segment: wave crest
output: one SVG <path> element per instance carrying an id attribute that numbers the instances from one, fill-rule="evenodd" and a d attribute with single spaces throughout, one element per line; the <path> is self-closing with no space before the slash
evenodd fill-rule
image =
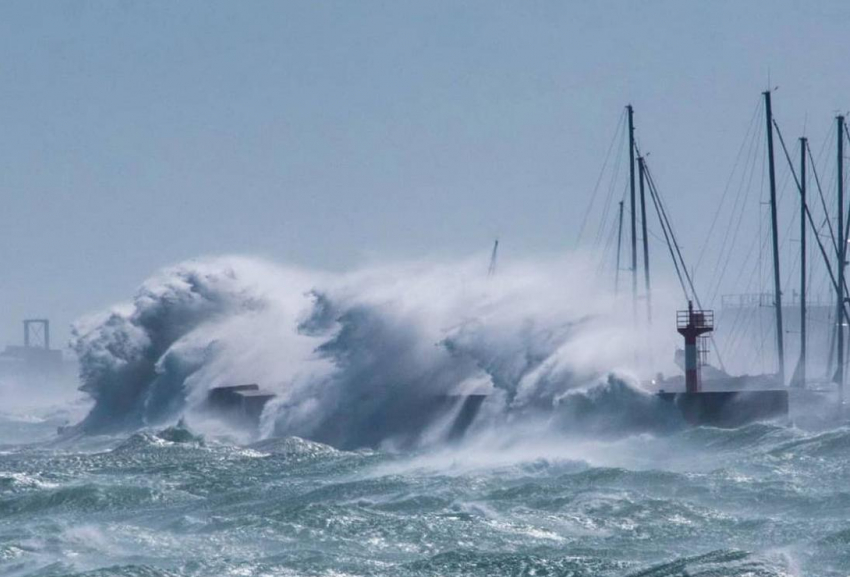
<path id="1" fill-rule="evenodd" d="M 199 409 L 211 387 L 256 382 L 278 394 L 263 414 L 263 435 L 297 436 L 345 449 L 383 444 L 410 445 L 447 435 L 448 425 L 427 416 L 433 401 L 472 393 L 488 395 L 487 415 L 558 406 L 578 423 L 589 405 L 607 406 L 612 415 L 627 416 L 627 426 L 654 425 L 651 417 L 636 417 L 631 403 L 638 402 L 639 415 L 655 409 L 648 396 L 610 380 L 603 392 L 570 393 L 596 383 L 633 345 L 632 334 L 609 313 L 614 302 L 594 286 L 580 262 L 524 263 L 494 279 L 486 279 L 471 262 L 442 265 L 416 263 L 335 275 L 278 267 L 262 261 L 235 257 L 187 262 L 167 269 L 145 283 L 131 303 L 75 324 L 73 347 L 80 359 L 83 389 L 95 399 L 95 406 L 78 428 L 90 432 L 158 426 Z"/>

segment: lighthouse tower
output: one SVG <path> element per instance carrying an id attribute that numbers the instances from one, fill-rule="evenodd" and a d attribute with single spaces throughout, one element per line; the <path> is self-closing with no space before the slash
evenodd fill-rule
<path id="1" fill-rule="evenodd" d="M 710 310 L 694 310 L 692 301 L 688 302 L 688 311 L 677 311 L 677 330 L 685 338 L 685 372 L 686 392 L 691 393 L 700 393 L 700 367 L 704 357 L 707 353 L 707 348 L 698 348 L 698 344 L 702 339 L 698 338 L 714 330 L 714 312 Z"/>

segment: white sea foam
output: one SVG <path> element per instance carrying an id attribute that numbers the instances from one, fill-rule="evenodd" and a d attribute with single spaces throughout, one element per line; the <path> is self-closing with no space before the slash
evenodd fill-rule
<path id="1" fill-rule="evenodd" d="M 345 448 L 385 444 L 412 444 L 444 435 L 430 433 L 418 418 L 428 400 L 449 394 L 483 393 L 489 395 L 478 421 L 499 424 L 505 417 L 558 406 L 567 417 L 561 428 L 602 413 L 603 404 L 627 419 L 617 427 L 652 425 L 657 418 L 646 410 L 623 411 L 623 405 L 652 405 L 631 375 L 638 371 L 623 359 L 646 358 L 648 338 L 635 332 L 630 314 L 623 314 L 618 302 L 596 282 L 592 267 L 580 258 L 508 264 L 492 279 L 482 274 L 479 261 L 401 263 L 336 275 L 278 266 L 254 259 L 231 257 L 187 262 L 165 270 L 145 283 L 132 302 L 76 323 L 73 345 L 80 359 L 83 388 L 96 402 L 80 428 L 93 432 L 158 425 L 195 412 L 212 386 L 256 382 L 278 394 L 262 416 L 264 435 L 294 435 Z M 624 376 L 605 377 L 616 369 Z M 604 428 L 604 418 L 592 426 Z"/>

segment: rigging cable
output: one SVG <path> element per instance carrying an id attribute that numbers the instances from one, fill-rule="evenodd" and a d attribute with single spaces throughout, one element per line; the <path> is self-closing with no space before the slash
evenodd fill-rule
<path id="1" fill-rule="evenodd" d="M 600 244 L 603 234 L 603 229 L 604 225 L 608 220 L 618 180 L 623 159 L 625 155 L 624 151 L 626 143 L 624 124 L 619 125 L 621 129 L 619 133 L 614 135 L 619 142 L 619 149 L 615 157 L 614 165 L 608 183 L 608 190 L 602 210 L 599 227 L 596 234 L 593 246 L 595 247 Z"/>
<path id="2" fill-rule="evenodd" d="M 706 241 L 703 245 L 699 255 L 695 266 L 695 270 L 699 269 L 709 243 L 708 241 L 712 236 L 713 232 L 718 220 L 737 168 L 740 162 L 744 148 L 749 140 L 761 107 L 761 99 L 755 108 L 747 131 L 737 153 L 734 165 L 728 179 L 716 211 L 709 229 Z"/>
<path id="3" fill-rule="evenodd" d="M 608 147 L 604 161 L 594 188 L 580 228 L 578 234 L 576 241 L 577 246 L 580 243 L 588 221 L 601 183 L 610 158 L 611 153 L 618 136 L 622 128 L 625 111 L 620 116 L 614 135 Z"/>
<path id="4" fill-rule="evenodd" d="M 762 132 L 757 130 L 755 144 L 751 151 L 752 162 L 749 166 L 749 175 L 746 186 L 747 192 L 740 210 L 738 222 L 742 222 L 745 211 L 744 206 L 753 187 L 753 181 L 756 173 L 757 159 L 761 159 L 761 170 L 757 172 L 761 175 L 759 191 L 763 192 L 765 184 L 765 155 L 759 153 L 762 149 Z M 761 216 L 759 213 L 757 221 L 759 226 L 757 233 L 753 237 L 750 247 L 737 275 L 736 278 L 740 278 L 745 272 L 756 248 L 760 251 L 756 254 L 760 266 L 761 252 L 766 241 L 762 241 L 761 224 Z M 722 286 L 722 282 L 732 256 L 733 243 L 730 247 L 726 261 L 720 275 L 717 275 L 717 266 L 713 276 L 718 277 L 714 285 L 714 290 L 711 296 L 711 302 L 715 303 Z M 741 333 L 748 322 L 746 318 L 741 324 L 741 309 L 739 308 L 733 321 L 730 333 L 734 336 L 736 332 Z M 750 278 L 744 290 L 748 292 L 753 276 L 761 268 L 750 268 Z M 741 175 L 741 186 L 747 177 L 746 170 Z M 718 267 L 720 263 L 721 254 L 718 259 Z M 730 344 L 733 339 L 729 339 Z"/>
<path id="5" fill-rule="evenodd" d="M 650 190 L 651 195 L 655 197 L 657 210 L 659 209 L 659 218 L 663 217 L 663 222 L 666 223 L 675 252 L 682 266 L 682 270 L 690 288 L 694 299 L 701 310 L 702 308 L 698 295 L 695 290 L 691 276 L 688 271 L 673 229 L 664 207 L 663 201 L 656 186 L 650 169 L 648 163 L 644 162 L 646 180 Z M 710 337 L 712 344 L 717 352 L 717 356 L 721 369 L 725 371 L 724 365 L 712 333 Z M 687 297 L 687 291 L 685 293 Z"/>
<path id="6" fill-rule="evenodd" d="M 818 236 L 814 235 L 829 273 L 833 287 L 837 294 L 839 291 L 838 283 L 833 273 L 825 250 Z M 778 136 L 790 168 L 792 174 L 799 191 L 802 190 L 791 160 L 780 131 L 778 125 L 776 125 Z M 850 318 L 846 306 L 848 290 L 845 283 L 843 293 L 845 297 L 842 308 L 843 314 L 846 320 L 850 323 Z M 806 213 L 810 225 L 814 230 L 814 224 L 807 204 Z"/>
<path id="7" fill-rule="evenodd" d="M 816 163 L 809 145 L 807 141 L 806 145 L 810 161 L 812 172 L 814 176 L 822 207 L 826 216 L 825 218 L 825 222 L 829 230 L 831 241 L 836 254 L 838 254 L 838 249 L 837 242 L 831 222 L 828 216 L 829 212 L 826 203 L 816 167 Z M 816 232 L 816 236 L 819 236 L 818 229 L 813 227 Z"/>
<path id="8" fill-rule="evenodd" d="M 757 131 L 752 141 L 748 154 L 748 161 L 742 174 L 735 203 L 732 208 L 733 217 L 727 227 L 713 273 L 709 294 L 709 303 L 715 303 L 722 286 L 744 218 L 746 213 L 744 209 L 749 198 L 755 173 L 757 153 L 761 150 L 761 131 Z M 731 227 L 734 222 L 736 230 L 730 235 Z M 744 180 L 747 180 L 746 187 L 744 187 Z M 737 212 L 737 219 L 733 218 Z M 742 197 L 741 191 L 745 191 Z"/>
<path id="9" fill-rule="evenodd" d="M 678 279 L 686 300 L 690 300 L 687 288 L 685 283 L 675 254 L 673 249 L 673 245 L 669 237 L 668 231 L 662 216 L 662 212 L 659 206 L 658 200 L 651 186 L 649 187 L 650 196 L 653 202 L 665 239 L 671 258 L 673 262 Z"/>

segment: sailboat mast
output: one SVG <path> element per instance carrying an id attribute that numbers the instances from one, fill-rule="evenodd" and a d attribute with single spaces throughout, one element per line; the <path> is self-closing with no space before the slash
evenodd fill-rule
<path id="1" fill-rule="evenodd" d="M 800 356 L 798 368 L 797 381 L 798 386 L 805 387 L 806 380 L 807 346 L 807 320 L 806 263 L 807 252 L 806 241 L 806 214 L 807 210 L 806 189 L 806 153 L 807 141 L 806 137 L 800 137 L 800 183 L 801 205 L 800 213 L 801 217 L 800 228 L 801 240 L 800 279 Z"/>
<path id="2" fill-rule="evenodd" d="M 780 276 L 776 189 L 773 142 L 773 123 L 771 103 L 771 95 L 770 90 L 763 92 L 765 103 L 768 157 L 770 196 L 772 245 L 773 249 L 774 301 L 776 321 L 776 337 L 778 364 L 778 377 L 781 384 L 785 384 L 784 367 L 784 354 L 782 312 Z"/>
<path id="3" fill-rule="evenodd" d="M 488 269 L 488 277 L 494 276 L 496 272 L 498 253 L 499 240 L 496 239 L 492 250 L 491 257 Z"/>
<path id="4" fill-rule="evenodd" d="M 619 279 L 621 264 L 622 231 L 623 225 L 623 217 L 624 201 L 619 201 L 619 214 L 618 233 L 615 278 L 615 295 L 618 294 L 619 286 Z"/>
<path id="5" fill-rule="evenodd" d="M 846 244 L 844 229 L 844 195 L 843 182 L 844 178 L 843 162 L 844 116 L 840 115 L 836 117 L 837 129 L 837 183 L 838 211 L 838 268 L 837 291 L 837 366 L 836 379 L 838 387 L 840 403 L 843 403 L 844 390 L 844 298 L 845 276 Z"/>
<path id="6" fill-rule="evenodd" d="M 637 254 L 636 207 L 635 165 L 635 147 L 633 113 L 633 106 L 627 105 L 628 117 L 629 144 L 630 166 L 630 196 L 631 222 L 631 258 L 633 310 L 636 312 L 637 290 Z"/>
<path id="7" fill-rule="evenodd" d="M 645 196 L 645 167 L 643 155 L 638 157 L 639 173 L 639 180 L 640 202 L 642 227 L 643 260 L 647 310 L 647 316 L 648 324 L 652 323 L 652 314 L 651 291 L 647 227 Z"/>

